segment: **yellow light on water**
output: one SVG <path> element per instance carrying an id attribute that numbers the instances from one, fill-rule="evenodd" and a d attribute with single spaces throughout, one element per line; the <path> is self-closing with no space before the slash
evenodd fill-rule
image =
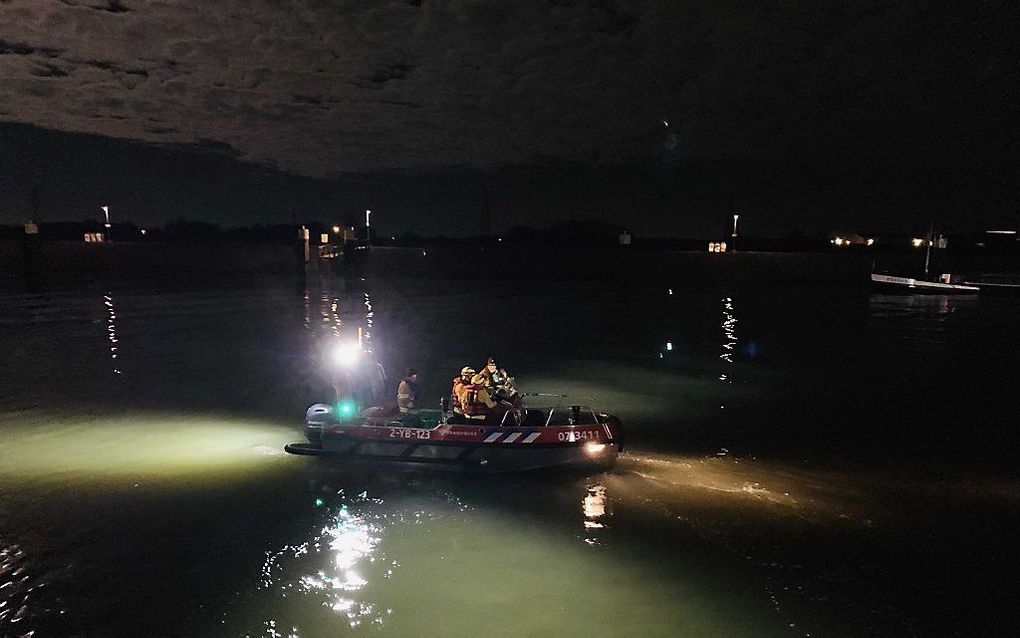
<path id="1" fill-rule="evenodd" d="M 190 474 L 205 475 L 222 471 L 245 470 L 274 463 L 284 464 L 290 459 L 281 449 L 297 435 L 289 426 L 213 416 L 175 416 L 143 414 L 128 417 L 57 417 L 46 415 L 25 418 L 6 425 L 4 435 L 0 441 L 0 484 L 13 485 L 19 480 L 49 480 L 66 481 L 71 474 L 80 479 L 127 476 L 133 479 L 157 476 Z"/>
<path id="2" fill-rule="evenodd" d="M 590 530 L 601 529 L 606 526 L 598 520 L 606 515 L 606 488 L 602 485 L 596 485 L 588 488 L 587 494 L 582 501 L 582 510 L 585 518 L 584 523 L 585 529 Z M 593 544 L 596 539 L 590 538 L 585 540 L 589 544 Z"/>

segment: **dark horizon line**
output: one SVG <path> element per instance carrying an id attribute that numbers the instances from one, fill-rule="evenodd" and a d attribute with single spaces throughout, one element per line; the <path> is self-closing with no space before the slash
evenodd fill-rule
<path id="1" fill-rule="evenodd" d="M 721 232 L 713 236 L 637 233 L 625 226 L 597 220 L 559 220 L 544 226 L 519 225 L 508 228 L 504 232 L 457 234 L 423 234 L 411 231 L 382 233 L 372 229 L 373 238 L 392 240 L 449 241 L 500 241 L 530 235 L 553 237 L 559 235 L 578 238 L 616 238 L 619 233 L 628 232 L 635 241 L 649 240 L 686 242 L 705 241 L 729 241 L 733 234 Z M 208 233 L 224 235 L 262 230 L 281 233 L 294 231 L 303 226 L 316 233 L 325 232 L 330 234 L 333 226 L 353 228 L 359 237 L 363 235 L 364 226 L 319 221 L 260 223 L 245 225 L 222 225 L 214 222 L 180 217 L 158 225 L 139 225 L 130 220 L 111 223 L 111 230 L 136 231 L 141 238 L 140 230 L 153 231 L 158 235 L 173 234 L 174 224 L 194 230 L 203 229 Z M 918 233 L 891 232 L 871 229 L 865 232 L 851 231 L 846 229 L 817 233 L 793 229 L 782 235 L 739 233 L 736 239 L 747 241 L 798 241 L 805 242 L 828 241 L 835 237 L 888 238 L 926 237 L 928 229 Z M 60 220 L 48 221 L 26 220 L 25 224 L 0 224 L 0 237 L 15 237 L 24 233 L 24 225 L 30 222 L 42 230 L 61 230 L 63 234 L 88 230 L 103 231 L 104 222 L 93 217 L 80 220 Z M 948 237 L 969 238 L 1002 235 L 1016 237 L 1020 242 L 1020 224 L 1012 228 L 977 229 L 941 231 L 935 226 L 935 234 Z M 39 234 L 42 239 L 47 239 L 44 232 Z M 55 239 L 70 241 L 75 239 Z"/>

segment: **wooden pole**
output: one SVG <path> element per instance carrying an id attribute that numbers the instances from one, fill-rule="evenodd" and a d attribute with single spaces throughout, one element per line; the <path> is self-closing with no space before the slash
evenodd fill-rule
<path id="1" fill-rule="evenodd" d="M 24 225 L 24 235 L 22 241 L 22 253 L 24 278 L 26 291 L 31 292 L 37 291 L 39 287 L 39 269 L 41 258 L 41 241 L 38 227 L 34 222 L 30 221 Z"/>

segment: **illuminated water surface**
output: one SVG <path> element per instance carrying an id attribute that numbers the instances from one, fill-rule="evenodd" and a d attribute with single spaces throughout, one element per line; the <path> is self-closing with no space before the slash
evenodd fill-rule
<path id="1" fill-rule="evenodd" d="M 1001 445 L 1013 440 L 1006 411 L 1017 345 L 993 332 L 1018 316 L 1012 300 L 876 297 L 854 291 L 707 289 L 519 283 L 485 295 L 444 281 L 317 282 L 297 292 L 289 282 L 183 290 L 103 287 L 94 291 L 2 296 L 0 371 L 0 635 L 95 633 L 142 635 L 808 635 L 996 630 L 1010 623 L 1012 532 L 1017 527 L 1018 488 Z M 616 470 L 608 474 L 470 477 L 339 467 L 281 453 L 284 442 L 298 439 L 303 407 L 330 392 L 321 354 L 325 342 L 360 329 L 395 377 L 408 364 L 423 371 L 421 395 L 439 397 L 458 368 L 495 356 L 512 369 L 526 389 L 594 396 L 626 422 L 633 443 Z M 981 432 L 955 427 L 964 414 Z"/>

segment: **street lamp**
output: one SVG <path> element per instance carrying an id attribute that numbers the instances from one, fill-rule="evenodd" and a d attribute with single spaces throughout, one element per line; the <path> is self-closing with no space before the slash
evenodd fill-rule
<path id="1" fill-rule="evenodd" d="M 735 240 L 737 237 L 737 229 L 738 225 L 739 213 L 733 214 L 733 229 L 732 236 Z"/>
<path id="2" fill-rule="evenodd" d="M 366 209 L 365 214 L 366 241 L 366 245 L 370 246 L 371 244 L 370 218 L 372 212 L 373 211 Z"/>
<path id="3" fill-rule="evenodd" d="M 105 205 L 101 207 L 105 215 L 105 228 L 111 228 L 111 225 L 109 215 L 109 207 Z"/>

